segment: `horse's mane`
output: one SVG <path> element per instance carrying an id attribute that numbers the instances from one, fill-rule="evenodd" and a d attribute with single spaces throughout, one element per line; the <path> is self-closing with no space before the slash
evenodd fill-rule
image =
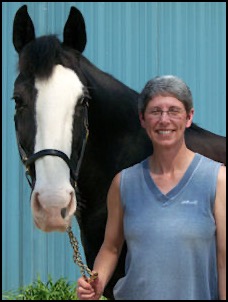
<path id="1" fill-rule="evenodd" d="M 60 64 L 66 67 L 76 66 L 76 61 L 78 60 L 79 54 L 75 56 L 72 55 L 71 52 L 66 51 L 62 46 L 61 43 L 55 35 L 46 35 L 48 36 L 43 36 L 36 39 L 27 44 L 24 48 L 20 55 L 19 64 L 19 69 L 21 73 L 34 77 L 41 78 L 49 78 L 52 73 L 53 68 L 55 64 Z"/>

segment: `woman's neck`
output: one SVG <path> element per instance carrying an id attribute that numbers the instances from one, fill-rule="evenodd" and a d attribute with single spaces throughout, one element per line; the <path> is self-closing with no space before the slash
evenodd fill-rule
<path id="1" fill-rule="evenodd" d="M 179 149 L 172 148 L 168 149 L 162 148 L 163 149 L 157 148 L 155 148 L 153 154 L 150 159 L 150 169 L 152 173 L 159 174 L 168 174 L 173 173 L 179 171 L 185 171 L 191 162 L 193 158 L 195 153 L 188 149 L 184 143 Z"/>

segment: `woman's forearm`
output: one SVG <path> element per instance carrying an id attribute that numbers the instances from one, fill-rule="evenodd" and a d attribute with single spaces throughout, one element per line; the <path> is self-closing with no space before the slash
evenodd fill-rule
<path id="1" fill-rule="evenodd" d="M 121 251 L 121 249 L 113 249 L 109 248 L 104 245 L 103 244 L 95 260 L 93 270 L 97 272 L 98 272 L 98 276 L 100 281 L 101 281 L 103 287 L 103 291 L 109 281 L 117 265 L 119 256 Z"/>
<path id="2" fill-rule="evenodd" d="M 221 267 L 221 265 L 218 269 L 218 279 L 219 285 L 218 283 L 219 289 L 219 299 L 222 300 L 226 300 L 226 266 Z"/>

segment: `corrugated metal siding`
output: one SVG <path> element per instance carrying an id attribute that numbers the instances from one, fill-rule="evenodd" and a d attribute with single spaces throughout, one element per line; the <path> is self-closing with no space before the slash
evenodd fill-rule
<path id="1" fill-rule="evenodd" d="M 218 134 L 225 135 L 226 115 L 226 97 L 225 93 L 226 73 L 226 43 L 225 39 L 226 7 L 225 2 L 202 2 L 198 3 L 176 2 L 79 2 L 3 2 L 2 19 L 3 62 L 2 77 L 3 81 L 2 112 L 3 145 L 2 150 L 3 168 L 2 172 L 3 228 L 3 290 L 9 290 L 31 282 L 39 273 L 42 279 L 46 281 L 48 273 L 52 275 L 55 279 L 64 276 L 73 281 L 79 276 L 79 271 L 71 260 L 72 251 L 68 241 L 68 237 L 64 234 L 45 234 L 36 229 L 33 225 L 29 201 L 30 191 L 24 176 L 24 169 L 20 162 L 17 149 L 13 122 L 14 104 L 10 100 L 13 89 L 13 83 L 16 76 L 16 69 L 17 55 L 12 44 L 12 24 L 15 13 L 21 5 L 27 4 L 29 13 L 34 22 L 37 36 L 52 33 L 56 33 L 61 40 L 62 33 L 71 5 L 78 6 L 85 18 L 88 42 L 84 55 L 100 68 L 109 73 L 135 90 L 140 91 L 148 79 L 156 75 L 171 73 L 180 76 L 185 80 L 192 90 L 196 112 L 194 121 L 203 127 Z"/>

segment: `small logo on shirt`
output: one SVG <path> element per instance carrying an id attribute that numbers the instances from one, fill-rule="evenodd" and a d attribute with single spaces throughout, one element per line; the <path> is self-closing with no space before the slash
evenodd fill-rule
<path id="1" fill-rule="evenodd" d="M 183 204 L 195 205 L 198 204 L 198 200 L 194 200 L 192 201 L 188 200 L 184 200 L 180 203 Z"/>

